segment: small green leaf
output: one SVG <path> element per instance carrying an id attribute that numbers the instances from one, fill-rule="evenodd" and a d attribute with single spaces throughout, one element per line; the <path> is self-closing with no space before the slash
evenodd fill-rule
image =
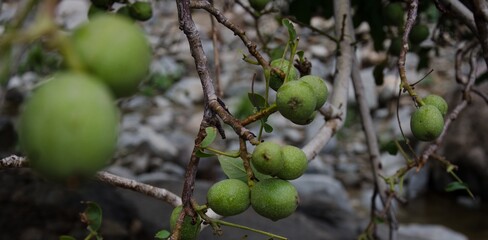
<path id="1" fill-rule="evenodd" d="M 155 236 L 156 239 L 166 240 L 167 239 L 171 236 L 171 233 L 169 231 L 165 230 L 161 230 L 157 232 Z"/>
<path id="2" fill-rule="evenodd" d="M 77 239 L 71 236 L 65 235 L 63 235 L 59 237 L 59 240 L 75 240 Z"/>
<path id="3" fill-rule="evenodd" d="M 102 221 L 102 211 L 100 207 L 97 203 L 89 201 L 87 201 L 83 203 L 87 204 L 86 205 L 85 211 L 81 214 L 82 222 L 83 222 L 88 225 L 89 230 L 96 232 L 98 231 L 101 225 Z"/>
<path id="4" fill-rule="evenodd" d="M 296 32 L 294 27 L 292 23 L 287 19 L 283 19 L 282 22 L 283 25 L 288 29 L 289 37 L 289 41 L 292 42 L 296 39 Z"/>
<path id="5" fill-rule="evenodd" d="M 240 158 L 232 158 L 227 156 L 219 155 L 218 158 L 221 166 L 224 173 L 229 178 L 234 179 L 238 179 L 242 181 L 247 182 L 247 176 L 242 159 Z M 256 178 L 260 180 L 271 178 L 271 176 L 260 173 L 251 165 L 251 167 Z"/>
<path id="6" fill-rule="evenodd" d="M 209 146 L 215 140 L 217 133 L 217 129 L 214 127 L 207 127 L 206 129 L 205 127 L 206 136 L 202 141 L 200 145 L 200 147 L 205 148 Z"/>
<path id="7" fill-rule="evenodd" d="M 265 132 L 270 133 L 273 131 L 273 127 L 267 123 L 264 123 L 263 127 L 264 127 Z"/>
<path id="8" fill-rule="evenodd" d="M 302 62 L 304 61 L 304 52 L 305 51 L 301 50 L 297 52 L 297 54 L 301 63 Z"/>
<path id="9" fill-rule="evenodd" d="M 450 192 L 458 190 L 467 190 L 468 188 L 466 184 L 459 182 L 451 182 L 445 187 L 445 191 L 448 192 Z"/>
<path id="10" fill-rule="evenodd" d="M 266 102 L 265 98 L 261 95 L 256 93 L 248 93 L 248 97 L 254 107 L 259 108 L 257 109 L 265 107 Z"/>
<path id="11" fill-rule="evenodd" d="M 199 149 L 200 150 L 197 150 L 195 154 L 196 154 L 197 157 L 203 158 L 212 157 L 216 155 L 211 153 L 206 153 Z"/>
<path id="12" fill-rule="evenodd" d="M 378 216 L 375 216 L 374 218 L 374 222 L 377 224 L 381 224 L 385 223 L 385 219 Z"/>
<path id="13" fill-rule="evenodd" d="M 233 179 L 237 179 L 241 180 L 245 182 L 247 181 L 247 176 L 246 172 L 244 168 L 243 162 L 241 158 L 233 158 L 226 156 L 222 155 L 218 155 L 218 159 L 224 173 L 228 178 Z"/>

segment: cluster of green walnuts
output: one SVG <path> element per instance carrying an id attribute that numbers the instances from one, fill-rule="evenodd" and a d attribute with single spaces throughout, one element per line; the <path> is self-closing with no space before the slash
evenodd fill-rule
<path id="1" fill-rule="evenodd" d="M 306 170 L 308 163 L 305 153 L 299 148 L 289 145 L 282 146 L 276 143 L 267 141 L 263 142 L 256 146 L 251 156 L 251 162 L 257 171 L 269 177 L 252 182 L 251 186 L 246 182 L 239 179 L 226 179 L 218 182 L 211 186 L 207 193 L 207 206 L 216 213 L 223 216 L 232 216 L 240 214 L 247 210 L 251 206 L 255 212 L 262 216 L 275 221 L 288 217 L 296 210 L 299 202 L 299 197 L 296 188 L 288 181 L 300 177 Z M 181 232 L 180 230 L 181 239 L 195 239 L 200 229 L 201 218 L 197 216 L 195 220 L 188 216 L 186 216 L 183 222 Z M 182 208 L 179 206 L 173 210 L 170 220 L 171 230 L 174 230 L 175 225 Z"/>
<path id="2" fill-rule="evenodd" d="M 81 67 L 77 68 L 70 66 L 54 74 L 43 81 L 36 87 L 26 103 L 20 117 L 19 128 L 20 145 L 26 154 L 33 169 L 40 173 L 46 178 L 63 182 L 73 178 L 80 179 L 90 176 L 108 164 L 116 147 L 120 114 L 114 103 L 115 99 L 131 95 L 136 92 L 140 82 L 147 74 L 152 56 L 150 46 L 143 31 L 132 21 L 127 18 L 114 14 L 101 14 L 91 19 L 88 23 L 78 27 L 66 40 L 65 44 L 70 46 L 71 50 L 66 58 L 72 58 L 79 62 Z"/>
<path id="3" fill-rule="evenodd" d="M 410 124 L 413 135 L 418 139 L 422 141 L 432 141 L 436 139 L 441 134 L 444 127 L 444 118 L 447 112 L 448 108 L 448 104 L 442 97 L 437 95 L 431 94 L 422 99 L 423 105 L 421 106 L 412 114 Z"/>
<path id="4" fill-rule="evenodd" d="M 270 62 L 270 66 L 280 70 L 285 74 L 287 81 L 286 81 L 277 74 L 272 72 L 270 77 L 269 84 L 270 88 L 277 91 L 276 98 L 276 102 L 278 110 L 281 114 L 283 116 L 296 124 L 303 125 L 309 124 L 315 119 L 316 111 L 324 105 L 328 97 L 328 89 L 324 79 L 317 76 L 307 75 L 300 78 L 300 73 L 288 60 L 282 59 L 277 59 Z"/>

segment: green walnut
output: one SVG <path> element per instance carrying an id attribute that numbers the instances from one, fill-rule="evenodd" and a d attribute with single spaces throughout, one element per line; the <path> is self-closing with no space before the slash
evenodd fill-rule
<path id="1" fill-rule="evenodd" d="M 119 114 L 110 91 L 98 80 L 91 76 L 79 73 L 66 72 L 57 74 L 38 87 L 27 101 L 20 117 L 19 130 L 20 143 L 30 162 L 31 167 L 42 175 L 49 179 L 61 181 L 89 177 L 108 164 L 116 147 L 118 131 Z"/>
<path id="2" fill-rule="evenodd" d="M 262 11 L 266 6 L 269 2 L 269 0 L 249 0 L 249 2 L 251 6 L 252 7 L 256 10 L 258 11 Z"/>
<path id="3" fill-rule="evenodd" d="M 317 106 L 317 102 L 316 98 L 313 93 L 314 91 L 311 85 L 303 81 L 292 81 L 288 82 L 278 89 L 276 96 L 276 102 L 278 111 L 286 118 L 295 123 L 300 123 L 305 122 L 311 117 L 315 110 Z"/>
<path id="4" fill-rule="evenodd" d="M 132 18 L 136 20 L 142 21 L 146 21 L 150 19 L 153 15 L 152 8 L 151 4 L 148 2 L 142 2 L 138 1 L 128 6 L 129 13 Z"/>
<path id="5" fill-rule="evenodd" d="M 196 240 L 200 231 L 202 221 L 200 216 L 197 216 L 196 221 L 193 221 L 192 217 L 188 216 L 185 216 L 181 227 L 180 234 L 180 240 Z M 170 218 L 170 230 L 174 232 L 175 226 L 176 228 L 177 221 L 182 210 L 182 206 L 178 206 L 173 210 L 171 215 Z"/>
<path id="6" fill-rule="evenodd" d="M 427 25 L 421 24 L 419 25 L 417 25 L 413 26 L 409 35 L 409 39 L 412 44 L 417 45 L 424 41 L 425 40 L 429 37 L 429 29 Z"/>
<path id="7" fill-rule="evenodd" d="M 208 190 L 207 194 L 207 198 L 208 206 L 215 212 L 220 215 L 225 216 L 231 216 L 239 214 L 245 211 L 250 205 L 250 190 L 247 184 L 240 180 L 236 179 L 227 179 L 216 183 Z"/>
<path id="8" fill-rule="evenodd" d="M 389 50 L 388 49 L 390 55 L 395 56 L 399 56 L 401 52 L 402 48 L 402 39 L 399 37 L 391 39 L 391 41 L 390 45 Z"/>
<path id="9" fill-rule="evenodd" d="M 327 86 L 325 83 L 325 80 L 317 76 L 309 75 L 302 77 L 299 80 L 307 83 L 312 87 L 314 96 L 316 97 L 316 106 L 315 108 L 316 110 L 322 107 L 325 103 L 327 99 L 329 94 Z"/>
<path id="10" fill-rule="evenodd" d="M 422 101 L 427 105 L 432 105 L 436 107 L 441 113 L 444 117 L 447 114 L 448 106 L 447 102 L 442 97 L 438 95 L 431 94 L 422 99 Z"/>
<path id="11" fill-rule="evenodd" d="M 404 10 L 402 4 L 398 2 L 394 2 L 387 5 L 384 10 L 384 15 L 385 23 L 389 25 L 398 26 L 399 26 L 403 25 L 404 17 Z"/>
<path id="12" fill-rule="evenodd" d="M 297 207 L 299 202 L 299 197 L 296 188 L 292 184 L 285 180 L 273 178 L 269 178 L 256 183 L 254 187 L 251 190 L 251 205 L 255 212 L 262 216 L 270 219 L 274 221 L 285 218 L 293 214 Z"/>
<path id="13" fill-rule="evenodd" d="M 281 148 L 283 161 L 284 162 L 283 167 L 280 172 L 278 172 L 276 176 L 281 179 L 287 180 L 291 180 L 296 179 L 302 175 L 306 170 L 308 165 L 308 161 L 306 156 L 304 152 L 299 148 L 290 145 L 286 145 Z"/>
<path id="14" fill-rule="evenodd" d="M 139 84 L 144 78 L 148 72 L 151 59 L 151 49 L 142 29 L 125 17 L 114 14 L 97 14 L 88 23 L 81 26 L 74 31 L 72 38 L 75 51 L 88 71 L 107 84 L 117 97 L 123 97 L 128 96 L 136 92 Z"/>
<path id="15" fill-rule="evenodd" d="M 307 125 L 311 123 L 315 118 L 317 114 L 317 111 L 314 111 L 308 118 L 304 119 L 295 119 L 291 121 L 294 123 L 300 125 Z"/>
<path id="16" fill-rule="evenodd" d="M 444 127 L 444 120 L 442 115 L 438 108 L 432 105 L 423 105 L 412 114 L 410 124 L 413 135 L 418 139 L 422 141 L 432 141 L 436 139 L 441 133 Z"/>
<path id="17" fill-rule="evenodd" d="M 270 66 L 279 69 L 285 73 L 285 74 L 289 74 L 288 77 L 289 80 L 296 80 L 299 78 L 300 74 L 298 70 L 291 64 L 292 68 L 289 70 L 290 63 L 288 60 L 284 59 L 276 59 L 272 61 L 271 60 Z M 271 71 L 270 78 L 269 86 L 274 90 L 277 91 L 283 84 L 284 79 L 283 79 L 277 74 L 273 72 L 275 71 Z"/>
<path id="18" fill-rule="evenodd" d="M 251 161 L 256 170 L 263 174 L 270 175 L 274 175 L 278 173 L 282 169 L 283 165 L 283 161 L 281 153 L 281 146 L 277 143 L 266 141 L 268 142 L 263 142 L 256 146 L 253 152 L 251 157 Z"/>

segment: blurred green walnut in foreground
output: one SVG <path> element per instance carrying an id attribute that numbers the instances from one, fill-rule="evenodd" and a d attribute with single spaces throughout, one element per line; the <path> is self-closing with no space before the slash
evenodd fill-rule
<path id="1" fill-rule="evenodd" d="M 240 180 L 236 179 L 227 179 L 216 183 L 208 190 L 207 197 L 208 206 L 215 212 L 220 215 L 225 216 L 231 216 L 239 214 L 245 211 L 250 205 L 250 190 L 247 184 Z"/>
<path id="2" fill-rule="evenodd" d="M 94 77 L 79 73 L 66 72 L 58 73 L 35 89 L 32 95 L 27 101 L 20 117 L 19 129 L 20 143 L 28 158 L 33 169 L 49 179 L 63 181 L 70 179 L 89 177 L 109 163 L 116 146 L 118 130 L 119 113 L 113 102 L 113 97 L 107 88 L 98 80 Z"/>
<path id="3" fill-rule="evenodd" d="M 96 76 L 102 81 L 109 86 L 116 97 L 123 97 L 128 96 L 136 92 L 139 84 L 144 78 L 148 72 L 150 63 L 152 57 L 150 47 L 143 31 L 134 23 L 125 17 L 114 14 L 96 14 L 89 22 L 77 28 L 73 33 L 72 38 L 75 51 L 88 72 Z"/>
<path id="4" fill-rule="evenodd" d="M 413 135 L 418 139 L 422 141 L 433 141 L 441 134 L 444 127 L 444 120 L 442 115 L 438 108 L 432 105 L 423 105 L 412 114 L 410 124 Z"/>
<path id="5" fill-rule="evenodd" d="M 298 70 L 287 60 L 285 59 L 276 59 L 272 61 L 271 60 L 270 66 L 276 68 L 280 69 L 285 75 L 288 74 L 288 79 L 291 80 L 296 80 L 299 78 L 300 74 Z M 273 72 L 275 71 L 271 71 L 270 77 L 270 81 L 269 85 L 273 90 L 277 91 L 283 84 L 284 79 L 283 79 L 277 74 Z M 291 69 L 289 68 L 290 64 L 291 64 Z"/>
<path id="6" fill-rule="evenodd" d="M 288 217 L 296 210 L 299 201 L 299 197 L 295 187 L 292 184 L 285 180 L 273 178 L 269 178 L 256 183 L 251 190 L 251 206 L 258 214 L 274 221 Z"/>
<path id="7" fill-rule="evenodd" d="M 196 221 L 194 222 L 190 216 L 185 216 L 183 220 L 183 221 L 180 232 L 180 240 L 196 240 L 200 231 L 202 221 L 200 216 L 196 216 Z M 171 215 L 170 218 L 170 231 L 174 231 L 176 227 L 177 221 L 182 210 L 182 206 L 178 206 L 173 210 Z"/>
<path id="8" fill-rule="evenodd" d="M 398 2 L 395 2 L 388 4 L 385 8 L 383 12 L 384 14 L 385 23 L 389 25 L 396 26 L 401 26 L 403 25 L 404 17 L 404 10 L 402 4 Z"/>

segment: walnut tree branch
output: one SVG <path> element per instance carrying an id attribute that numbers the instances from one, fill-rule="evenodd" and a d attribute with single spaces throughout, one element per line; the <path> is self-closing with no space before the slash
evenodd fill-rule
<path id="1" fill-rule="evenodd" d="M 316 134 L 302 149 L 305 152 L 307 159 L 312 160 L 317 155 L 319 151 L 343 125 L 346 116 L 347 102 L 347 96 L 351 74 L 351 68 L 354 54 L 352 45 L 354 36 L 354 32 L 353 28 L 350 1 L 346 0 L 334 0 L 335 26 L 335 31 L 340 40 L 338 45 L 336 73 L 334 79 L 334 84 L 333 91 L 330 98 L 330 104 L 335 108 L 339 110 L 339 117 L 328 120 L 319 130 Z"/>
<path id="2" fill-rule="evenodd" d="M 154 198 L 165 201 L 173 206 L 181 205 L 181 198 L 175 194 L 165 189 L 153 186 L 143 183 L 139 182 L 135 180 L 122 177 L 109 173 L 105 171 L 99 171 L 95 176 L 96 179 L 114 186 L 135 191 Z M 27 158 L 14 155 L 9 156 L 0 160 L 0 169 L 13 168 L 22 168 L 29 167 L 29 162 Z"/>

